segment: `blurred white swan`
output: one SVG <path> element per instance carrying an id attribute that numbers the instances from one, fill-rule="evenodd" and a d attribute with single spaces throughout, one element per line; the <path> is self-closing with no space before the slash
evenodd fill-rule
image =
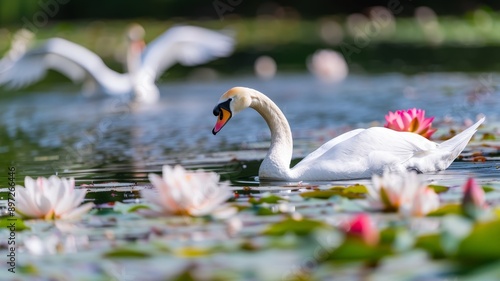
<path id="1" fill-rule="evenodd" d="M 348 66 L 343 56 L 337 52 L 332 50 L 323 49 L 317 51 L 311 56 L 307 59 L 307 66 L 310 72 L 312 73 L 323 82 L 328 83 L 337 83 L 343 81 L 347 76 L 349 72 Z"/>
<path id="2" fill-rule="evenodd" d="M 143 40 L 144 31 L 136 26 L 128 31 L 129 46 L 127 52 L 127 67 L 128 73 L 119 73 L 107 67 L 99 56 L 87 49 L 77 44 L 61 38 L 50 38 L 37 47 L 27 50 L 27 46 L 32 36 L 24 30 L 14 38 L 11 49 L 5 57 L 0 62 L 0 84 L 13 89 L 25 87 L 43 78 L 50 68 L 63 74 L 75 82 L 83 82 L 85 92 L 90 93 L 101 92 L 108 95 L 116 95 L 133 94 L 138 102 L 152 103 L 159 99 L 159 91 L 154 81 L 167 69 L 177 63 L 187 66 L 192 66 L 204 63 L 219 57 L 226 57 L 232 53 L 235 42 L 231 36 L 218 32 L 194 26 L 180 26 L 172 27 L 145 47 Z"/>

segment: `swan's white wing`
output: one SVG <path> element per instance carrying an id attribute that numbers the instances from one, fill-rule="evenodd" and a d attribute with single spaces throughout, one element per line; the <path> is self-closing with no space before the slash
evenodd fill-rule
<path id="1" fill-rule="evenodd" d="M 74 82 L 81 82 L 85 76 L 85 71 L 70 60 L 53 54 L 46 54 L 43 56 L 30 54 L 27 56 L 23 57 L 13 64 L 6 67 L 4 72 L 0 72 L 0 84 L 5 84 L 8 88 L 15 89 L 22 88 L 32 84 L 42 79 L 46 75 L 47 70 L 52 69 L 57 71 L 63 74 L 69 78 Z"/>
<path id="2" fill-rule="evenodd" d="M 108 68 L 98 55 L 79 45 L 61 38 L 53 38 L 46 41 L 41 45 L 26 52 L 20 56 L 12 60 L 3 62 L 2 68 L 0 71 L 0 85 L 5 85 L 11 88 L 19 88 L 27 86 L 43 78 L 49 69 L 56 70 L 69 78 L 74 82 L 79 82 L 89 78 L 101 86 L 103 78 L 118 76 L 119 74 Z"/>
<path id="3" fill-rule="evenodd" d="M 188 66 L 202 64 L 219 57 L 225 57 L 231 54 L 235 43 L 232 37 L 222 33 L 198 27 L 190 26 L 177 26 L 171 28 L 149 44 L 142 55 L 141 67 L 139 71 L 145 72 L 151 75 L 154 80 L 159 76 L 168 68 L 176 63 Z"/>
<path id="4" fill-rule="evenodd" d="M 342 142 L 356 135 L 365 130 L 366 129 L 357 129 L 350 131 L 336 137 L 327 142 L 301 160 L 299 164 L 303 165 L 313 161 L 329 150 L 334 146 L 341 142 Z"/>
<path id="5" fill-rule="evenodd" d="M 342 179 L 347 178 L 358 178 L 369 177 L 373 173 L 378 173 L 387 168 L 392 169 L 400 169 L 414 168 L 413 166 L 423 161 L 428 162 L 424 159 L 428 155 L 434 152 L 438 145 L 415 133 L 401 132 L 397 132 L 390 129 L 378 127 L 375 127 L 364 130 L 355 130 L 342 135 L 321 147 L 321 152 L 313 157 L 307 157 L 293 168 L 300 171 L 309 170 L 308 173 L 314 177 L 321 178 L 321 177 Z M 333 175 L 324 175 L 330 171 Z"/>

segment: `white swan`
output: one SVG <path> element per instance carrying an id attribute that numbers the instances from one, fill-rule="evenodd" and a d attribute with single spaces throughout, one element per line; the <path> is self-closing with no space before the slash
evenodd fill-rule
<path id="1" fill-rule="evenodd" d="M 167 69 L 176 63 L 188 66 L 192 66 L 204 63 L 219 57 L 226 57 L 232 53 L 234 46 L 234 39 L 230 36 L 203 28 L 191 26 L 177 26 L 171 28 L 153 41 L 144 50 L 141 30 L 135 26 L 128 34 L 129 46 L 127 53 L 127 65 L 128 73 L 119 73 L 107 67 L 99 56 L 87 49 L 77 44 L 61 38 L 53 38 L 47 40 L 39 46 L 27 51 L 21 50 L 26 48 L 14 40 L 12 49 L 9 53 L 0 63 L 0 85 L 5 85 L 10 88 L 20 88 L 31 84 L 43 78 L 48 69 L 52 69 L 62 73 L 75 82 L 85 82 L 84 89 L 112 95 L 134 94 L 136 99 L 141 102 L 151 103 L 159 99 L 159 91 L 155 84 L 155 80 Z"/>
<path id="2" fill-rule="evenodd" d="M 293 142 L 290 127 L 283 113 L 268 97 L 254 89 L 239 87 L 235 87 L 223 94 L 213 112 L 218 118 L 215 126 L 212 131 L 214 135 L 219 132 L 232 116 L 242 110 L 249 107 L 257 111 L 266 121 L 271 131 L 271 144 L 268 152 L 259 169 L 259 179 L 264 180 L 282 180 L 293 181 L 306 180 L 310 181 L 319 180 L 333 180 L 366 178 L 370 177 L 375 173 L 381 174 L 384 170 L 398 171 L 413 170 L 424 173 L 446 169 L 461 152 L 484 119 L 484 117 L 475 124 L 451 139 L 439 144 L 431 141 L 415 133 L 399 132 L 381 127 L 374 127 L 366 129 L 357 129 L 343 134 L 329 141 L 310 154 L 292 168 L 290 166 L 293 149 Z"/>

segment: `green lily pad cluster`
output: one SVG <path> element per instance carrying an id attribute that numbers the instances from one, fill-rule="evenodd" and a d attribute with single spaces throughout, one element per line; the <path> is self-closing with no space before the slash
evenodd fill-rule
<path id="1" fill-rule="evenodd" d="M 333 196 L 339 196 L 351 199 L 360 199 L 365 198 L 367 191 L 366 186 L 355 184 L 357 185 L 346 186 L 348 187 L 335 186 L 325 190 L 316 190 L 308 192 L 304 192 L 299 195 L 305 198 L 310 198 L 327 199 Z"/>

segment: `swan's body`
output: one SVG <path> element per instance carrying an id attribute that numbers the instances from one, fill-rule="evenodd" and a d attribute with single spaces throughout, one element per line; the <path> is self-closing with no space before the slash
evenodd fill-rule
<path id="1" fill-rule="evenodd" d="M 375 173 L 379 174 L 386 170 L 396 171 L 413 170 L 424 173 L 437 171 L 446 169 L 461 152 L 484 119 L 482 119 L 475 124 L 453 138 L 440 144 L 431 141 L 415 133 L 399 132 L 387 128 L 377 127 L 366 129 L 358 129 L 343 134 L 329 141 L 310 154 L 292 168 L 290 166 L 293 149 L 292 134 L 288 123 L 283 113 L 267 96 L 253 89 L 240 87 L 235 87 L 224 94 L 214 109 L 214 115 L 218 115 L 218 121 L 213 130 L 214 135 L 220 131 L 234 113 L 238 112 L 245 108 L 250 107 L 260 113 L 267 123 L 271 131 L 271 145 L 268 152 L 259 169 L 259 179 L 264 180 L 286 180 L 290 181 L 309 180 L 333 180 L 366 178 L 370 177 Z"/>
<path id="2" fill-rule="evenodd" d="M 62 73 L 75 82 L 84 82 L 87 91 L 104 93 L 110 95 L 117 95 L 134 94 L 137 100 L 144 102 L 155 102 L 159 97 L 159 91 L 155 84 L 156 79 L 167 69 L 176 63 L 188 66 L 192 66 L 204 63 L 216 58 L 228 56 L 233 51 L 234 41 L 231 37 L 221 33 L 202 28 L 190 26 L 177 26 L 170 29 L 154 40 L 144 50 L 139 46 L 143 43 L 142 38 L 130 38 L 130 43 L 127 55 L 127 63 L 128 73 L 119 73 L 108 68 L 99 56 L 87 49 L 77 44 L 61 38 L 48 39 L 38 47 L 23 52 L 17 51 L 9 52 L 16 55 L 6 56 L 0 63 L 0 84 L 12 88 L 20 88 L 31 84 L 43 78 L 48 69 L 52 69 Z"/>

